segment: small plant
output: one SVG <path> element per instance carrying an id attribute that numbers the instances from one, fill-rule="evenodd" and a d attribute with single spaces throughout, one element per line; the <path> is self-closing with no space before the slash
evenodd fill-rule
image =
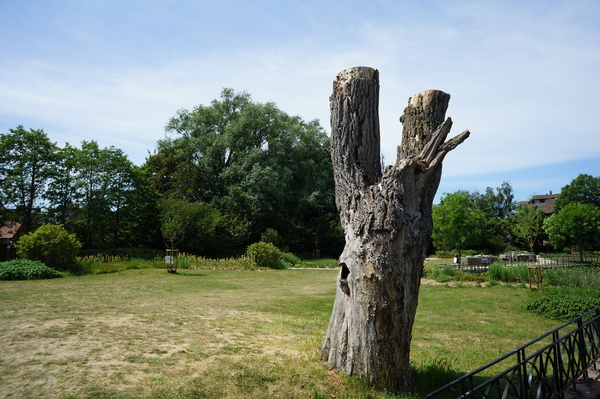
<path id="1" fill-rule="evenodd" d="M 14 260 L 8 262 L 0 263 L 0 280 L 25 280 L 48 279 L 61 277 L 60 273 L 38 261 L 24 260 Z"/>
<path id="2" fill-rule="evenodd" d="M 294 267 L 298 265 L 302 262 L 301 259 L 294 254 L 290 252 L 282 252 L 280 256 L 280 260 L 284 262 L 288 267 Z"/>
<path id="3" fill-rule="evenodd" d="M 257 266 L 263 268 L 282 268 L 281 266 L 286 267 L 280 262 L 278 262 L 281 254 L 280 250 L 271 243 L 259 242 L 250 245 L 247 249 L 246 253 L 249 257 L 253 259 Z"/>
<path id="4" fill-rule="evenodd" d="M 16 246 L 19 257 L 31 260 L 41 261 L 46 265 L 60 271 L 71 271 L 72 268 L 78 268 L 76 262 L 76 256 L 82 244 L 77 240 L 75 234 L 71 234 L 61 225 L 44 224 L 34 232 L 29 233 L 21 237 Z"/>

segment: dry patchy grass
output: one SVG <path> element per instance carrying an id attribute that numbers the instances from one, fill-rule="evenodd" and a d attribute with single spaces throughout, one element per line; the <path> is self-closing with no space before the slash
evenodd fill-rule
<path id="1" fill-rule="evenodd" d="M 330 372 L 319 358 L 317 348 L 324 337 L 334 298 L 336 270 L 238 271 L 182 270 L 177 274 L 167 274 L 163 269 L 126 270 L 118 274 L 66 278 L 53 280 L 0 282 L 0 398 L 378 398 L 395 397 L 368 387 L 362 381 Z M 522 344 L 553 327 L 553 322 L 518 312 L 518 304 L 527 294 L 523 289 L 423 286 L 414 333 L 413 356 L 417 373 L 436 362 L 446 368 L 464 373 Z"/>

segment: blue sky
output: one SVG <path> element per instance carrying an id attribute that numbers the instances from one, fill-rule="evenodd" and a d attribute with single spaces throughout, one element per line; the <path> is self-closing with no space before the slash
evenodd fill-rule
<path id="1" fill-rule="evenodd" d="M 383 156 L 392 163 L 402 128 L 398 120 L 411 95 L 427 89 L 440 89 L 452 95 L 447 115 L 454 119 L 453 136 L 468 128 L 473 135 L 446 158 L 439 194 L 460 189 L 481 191 L 509 180 L 518 199 L 525 200 L 531 195 L 558 191 L 581 172 L 600 177 L 600 128 L 596 118 L 600 105 L 600 1 L 408 1 L 396 0 L 208 1 L 96 0 L 58 1 L 0 0 L 0 132 L 19 126 L 43 130 L 59 145 L 89 140 L 123 149 L 139 166 L 164 133 L 164 126 L 177 110 L 211 102 L 226 87 L 249 92 L 256 102 L 273 101 L 287 113 L 321 121 L 322 126 L 329 132 L 329 98 L 333 80 L 339 71 L 362 64 L 379 69 L 381 87 L 380 110 Z"/>

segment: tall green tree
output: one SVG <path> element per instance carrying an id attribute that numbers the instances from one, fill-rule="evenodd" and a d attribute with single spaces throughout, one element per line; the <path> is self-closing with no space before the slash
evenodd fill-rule
<path id="1" fill-rule="evenodd" d="M 554 207 L 554 211 L 558 212 L 568 205 L 572 203 L 591 204 L 596 206 L 600 206 L 600 177 L 596 177 L 586 174 L 581 174 L 570 182 L 571 183 L 563 187 L 559 196 L 555 201 Z"/>
<path id="2" fill-rule="evenodd" d="M 462 192 L 458 192 L 451 194 L 445 194 L 442 198 L 439 205 L 434 205 L 432 210 L 433 226 L 433 231 L 432 235 L 436 248 L 449 251 L 456 250 L 460 253 L 464 250 L 481 242 L 485 226 L 485 215 L 470 199 L 468 195 Z"/>
<path id="3" fill-rule="evenodd" d="M 157 150 L 147 161 L 156 188 L 163 196 L 211 204 L 225 215 L 240 219 L 247 223 L 251 234 L 248 241 L 258 241 L 266 229 L 274 229 L 291 250 L 310 251 L 319 241 L 318 237 L 339 234 L 323 216 L 329 214 L 336 214 L 332 168 L 329 152 L 329 139 L 317 121 L 305 122 L 302 118 L 289 115 L 278 109 L 274 103 L 254 103 L 248 93 L 236 93 L 231 89 L 224 89 L 219 99 L 206 106 L 200 105 L 191 110 L 180 110 L 168 123 L 166 129 L 170 136 L 158 143 Z M 327 245 L 335 251 L 341 251 L 341 246 L 337 248 Z"/>
<path id="4" fill-rule="evenodd" d="M 78 232 L 86 248 L 112 247 L 117 246 L 122 242 L 120 226 L 123 221 L 122 213 L 125 206 L 127 193 L 134 189 L 133 166 L 122 150 L 112 147 L 101 149 L 95 141 L 82 141 L 81 149 L 77 152 L 76 165 L 76 184 L 78 208 L 81 218 L 77 223 Z"/>
<path id="5" fill-rule="evenodd" d="M 76 203 L 78 197 L 76 187 L 76 178 L 78 154 L 79 150 L 67 143 L 64 148 L 59 148 L 56 153 L 56 163 L 46 191 L 43 197 L 47 203 L 47 213 L 49 221 L 56 224 L 67 226 L 79 216 L 76 211 Z"/>
<path id="6" fill-rule="evenodd" d="M 544 232 L 543 225 L 545 217 L 545 213 L 540 209 L 534 206 L 524 206 L 522 205 L 518 207 L 517 211 L 513 216 L 511 222 L 513 229 L 514 236 L 521 242 L 528 246 L 530 250 L 533 254 L 533 248 L 540 234 Z"/>
<path id="7" fill-rule="evenodd" d="M 572 203 L 567 205 L 557 213 L 544 221 L 544 228 L 554 246 L 558 248 L 575 247 L 579 249 L 580 255 L 580 259 L 583 260 L 583 252 L 600 247 L 600 208 L 594 205 L 578 203 Z"/>
<path id="8" fill-rule="evenodd" d="M 220 211 L 209 204 L 202 202 L 190 202 L 185 200 L 172 198 L 166 198 L 160 201 L 160 213 L 161 231 L 167 247 L 179 249 L 183 251 L 213 254 L 225 253 L 234 247 L 239 246 L 247 233 L 243 223 L 227 215 L 223 215 Z"/>
<path id="9" fill-rule="evenodd" d="M 35 226 L 35 219 L 41 212 L 43 205 L 43 197 L 49 180 L 55 168 L 57 147 L 49 139 L 42 129 L 36 130 L 32 129 L 26 130 L 21 125 L 14 129 L 9 129 L 9 133 L 0 133 L 0 200 L 6 208 L 16 209 L 17 217 L 22 223 L 20 233 L 26 233 L 32 231 Z"/>
<path id="10" fill-rule="evenodd" d="M 146 165 L 139 167 L 134 167 L 132 171 L 132 182 L 133 188 L 125 192 L 125 205 L 120 216 L 121 221 L 118 226 L 120 230 L 119 236 L 121 245 L 128 247 L 140 246 L 150 248 L 163 248 L 163 242 L 160 229 L 161 227 L 160 220 L 158 216 L 160 212 L 159 203 L 161 197 L 149 180 L 150 174 Z"/>

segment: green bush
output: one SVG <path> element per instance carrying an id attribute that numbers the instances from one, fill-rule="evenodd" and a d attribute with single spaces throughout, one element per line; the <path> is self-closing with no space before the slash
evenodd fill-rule
<path id="1" fill-rule="evenodd" d="M 264 267 L 275 268 L 285 268 L 284 262 L 278 262 L 281 254 L 280 250 L 271 243 L 259 242 L 250 245 L 247 249 L 246 253 L 256 264 L 259 267 L 266 268 Z"/>
<path id="2" fill-rule="evenodd" d="M 25 280 L 46 279 L 57 278 L 61 277 L 60 273 L 38 261 L 24 260 L 15 260 L 7 262 L 0 263 L 0 280 Z"/>
<path id="3" fill-rule="evenodd" d="M 27 259 L 41 261 L 46 265 L 59 271 L 70 271 L 74 268 L 79 269 L 76 260 L 76 256 L 81 247 L 81 243 L 77 239 L 75 234 L 71 234 L 61 225 L 44 224 L 34 232 L 29 233 L 21 237 L 16 246 L 19 257 Z"/>
<path id="4" fill-rule="evenodd" d="M 294 254 L 289 252 L 282 252 L 280 256 L 280 259 L 289 267 L 294 267 L 298 265 L 302 262 L 301 259 Z"/>
<path id="5" fill-rule="evenodd" d="M 593 290 L 579 288 L 561 287 L 550 287 L 542 290 L 542 292 L 528 299 L 525 305 L 525 309 L 552 319 L 567 321 L 577 317 L 600 305 L 600 292 Z"/>

